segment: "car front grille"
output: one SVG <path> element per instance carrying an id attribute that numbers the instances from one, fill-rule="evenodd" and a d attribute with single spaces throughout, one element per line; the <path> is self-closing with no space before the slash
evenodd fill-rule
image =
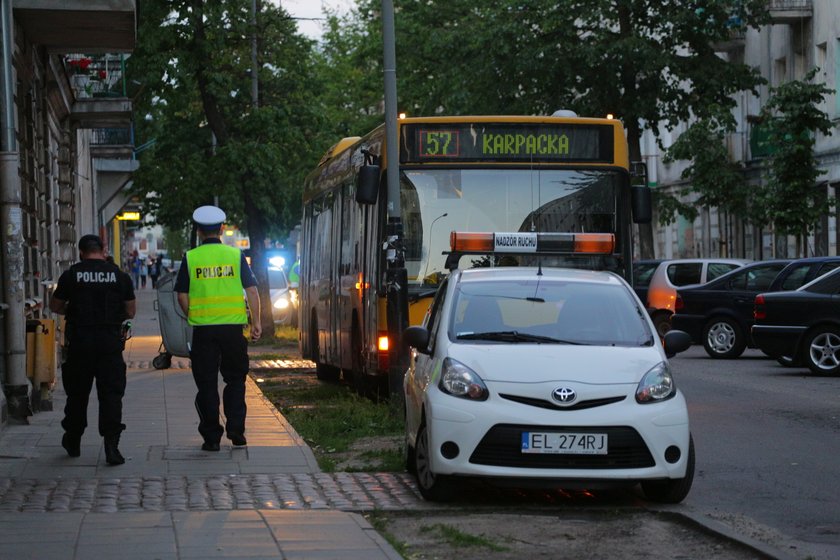
<path id="1" fill-rule="evenodd" d="M 500 424 L 492 427 L 485 435 L 470 458 L 470 463 L 493 466 L 528 468 L 561 469 L 628 469 L 652 467 L 655 463 L 644 441 L 635 429 L 621 426 L 587 427 L 546 426 Z M 608 455 L 543 454 L 521 453 L 521 435 L 523 431 L 539 432 L 607 433 L 608 438 Z"/>
<path id="2" fill-rule="evenodd" d="M 523 404 L 552 410 L 567 411 L 579 410 L 597 407 L 623 401 L 627 397 L 623 396 L 610 397 L 597 399 L 584 400 L 569 406 L 560 406 L 548 400 L 500 393 L 499 397 Z"/>

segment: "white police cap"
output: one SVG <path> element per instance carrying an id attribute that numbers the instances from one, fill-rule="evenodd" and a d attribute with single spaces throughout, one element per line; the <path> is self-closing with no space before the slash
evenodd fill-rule
<path id="1" fill-rule="evenodd" d="M 206 229 L 211 230 L 220 228 L 226 219 L 226 214 L 218 207 L 210 205 L 198 207 L 194 212 L 193 217 L 194 221 L 200 229 Z"/>

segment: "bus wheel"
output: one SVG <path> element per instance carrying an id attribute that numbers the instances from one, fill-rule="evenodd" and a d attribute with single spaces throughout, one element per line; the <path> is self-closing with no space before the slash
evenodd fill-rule
<path id="1" fill-rule="evenodd" d="M 316 367 L 316 376 L 318 380 L 328 382 L 338 382 L 340 375 L 341 369 L 319 362 L 320 353 L 317 323 L 313 315 L 311 331 L 312 351 L 312 359 L 315 363 Z"/>

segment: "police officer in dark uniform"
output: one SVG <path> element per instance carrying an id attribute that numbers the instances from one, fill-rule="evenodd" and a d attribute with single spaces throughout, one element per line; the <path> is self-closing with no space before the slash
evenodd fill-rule
<path id="1" fill-rule="evenodd" d="M 201 448 L 206 451 L 219 451 L 221 437 L 226 429 L 228 439 L 236 446 L 246 445 L 245 430 L 246 407 L 245 398 L 245 381 L 249 366 L 246 341 L 242 328 L 249 322 L 243 289 L 250 309 L 251 338 L 256 341 L 261 333 L 259 299 L 256 280 L 244 255 L 239 249 L 222 244 L 220 239 L 221 229 L 226 217 L 222 210 L 214 206 L 203 206 L 195 210 L 193 216 L 202 244 L 188 252 L 182 262 L 174 288 L 180 305 L 193 328 L 190 356 L 193 374 L 197 389 L 195 404 L 199 417 L 199 432 L 205 440 Z M 219 420 L 218 376 L 220 372 L 224 381 L 223 402 L 226 423 L 224 431 Z"/>
<path id="2" fill-rule="evenodd" d="M 62 379 L 67 398 L 62 425 L 65 431 L 61 444 L 71 457 L 80 457 L 80 440 L 87 426 L 87 408 L 92 385 L 95 378 L 99 405 L 98 430 L 104 441 L 106 462 L 111 465 L 122 465 L 125 461 L 118 448 L 120 434 L 126 428 L 122 421 L 122 400 L 126 385 L 126 366 L 121 353 L 124 345 L 122 328 L 123 322 L 135 316 L 136 304 L 132 280 L 113 263 L 106 261 L 103 241 L 97 235 L 84 235 L 79 241 L 80 261 L 62 274 L 50 302 L 50 308 L 53 312 L 66 315 L 65 343 L 67 347 L 66 360 L 62 366 Z"/>

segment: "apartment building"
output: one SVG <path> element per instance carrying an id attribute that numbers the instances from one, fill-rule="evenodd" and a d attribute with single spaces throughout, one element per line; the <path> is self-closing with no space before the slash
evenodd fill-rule
<path id="1" fill-rule="evenodd" d="M 738 94 L 736 111 L 737 130 L 728 136 L 727 145 L 732 161 L 742 165 L 745 181 L 752 185 L 759 185 L 764 179 L 766 144 L 762 142 L 762 127 L 756 119 L 770 95 L 770 88 L 791 80 L 801 79 L 814 67 L 820 68 L 817 78 L 829 88 L 840 91 L 840 15 L 836 0 L 768 0 L 771 22 L 757 30 L 734 30 L 730 40 L 717 46 L 721 56 L 756 67 L 768 82 L 755 93 L 743 92 Z M 770 228 L 761 229 L 744 222 L 741 216 L 730 215 L 715 208 L 700 208 L 700 215 L 692 223 L 681 216 L 669 226 L 654 228 L 656 257 L 665 258 L 694 257 L 743 257 L 756 259 L 797 255 L 797 241 L 791 236 L 779 236 Z M 835 125 L 834 135 L 817 134 L 815 149 L 820 168 L 825 170 L 818 183 L 828 197 L 840 199 L 840 94 L 831 94 L 821 106 Z M 648 132 L 643 140 L 642 150 L 649 167 L 652 186 L 674 193 L 685 185 L 680 176 L 687 162 L 662 163 L 663 155 Z M 836 255 L 840 246 L 840 230 L 835 217 L 825 216 L 808 242 L 808 255 Z M 667 149 L 688 126 L 684 125 L 671 132 L 663 130 L 661 136 Z"/>

